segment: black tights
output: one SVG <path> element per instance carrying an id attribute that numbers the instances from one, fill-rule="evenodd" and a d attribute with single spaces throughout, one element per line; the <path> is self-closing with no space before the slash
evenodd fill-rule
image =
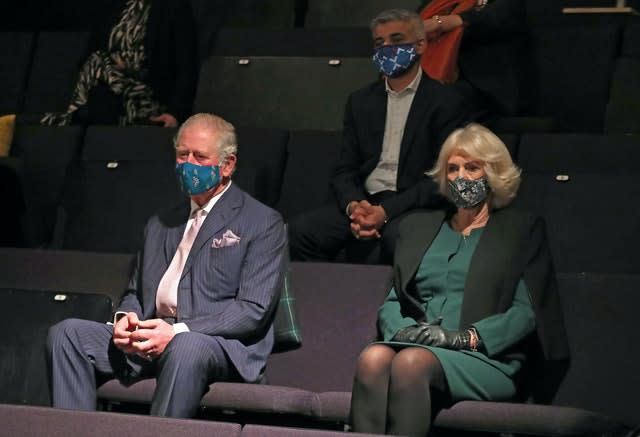
<path id="1" fill-rule="evenodd" d="M 416 436 L 423 437 L 427 435 L 431 426 L 432 416 L 432 395 L 443 394 L 447 389 L 443 369 L 436 356 L 429 350 L 419 347 L 408 347 L 397 352 L 387 345 L 374 344 L 365 349 L 360 355 L 354 382 L 351 406 L 351 419 L 354 432 Z"/>

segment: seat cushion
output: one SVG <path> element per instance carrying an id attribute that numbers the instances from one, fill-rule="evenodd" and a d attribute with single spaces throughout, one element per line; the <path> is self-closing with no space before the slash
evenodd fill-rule
<path id="1" fill-rule="evenodd" d="M 437 416 L 434 422 L 434 427 L 479 432 L 492 432 L 516 434 L 558 436 L 573 435 L 600 435 L 610 432 L 622 431 L 624 427 L 619 423 L 612 420 L 601 414 L 581 409 L 570 407 L 495 402 L 463 401 L 441 411 Z"/>
<path id="2" fill-rule="evenodd" d="M 317 394 L 306 390 L 282 386 L 255 384 L 221 382 L 212 384 L 208 392 L 204 395 L 201 403 L 206 408 L 237 411 L 236 412 L 292 414 L 308 417 L 313 417 L 315 412 L 318 408 L 318 401 Z"/>

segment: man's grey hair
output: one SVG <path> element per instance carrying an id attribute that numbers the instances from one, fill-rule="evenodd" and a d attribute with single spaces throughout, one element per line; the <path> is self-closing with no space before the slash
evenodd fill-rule
<path id="1" fill-rule="evenodd" d="M 188 118 L 179 128 L 174 138 L 174 147 L 178 146 L 179 140 L 185 128 L 192 126 L 198 126 L 213 133 L 217 133 L 219 136 L 216 146 L 220 163 L 225 162 L 228 156 L 237 154 L 238 145 L 237 144 L 237 138 L 234 126 L 222 118 L 216 115 L 208 113 L 198 113 Z"/>
<path id="2" fill-rule="evenodd" d="M 381 12 L 374 18 L 370 21 L 370 30 L 373 32 L 375 28 L 379 25 L 395 21 L 412 22 L 416 38 L 421 40 L 425 35 L 424 23 L 417 13 L 406 9 L 390 9 Z"/>

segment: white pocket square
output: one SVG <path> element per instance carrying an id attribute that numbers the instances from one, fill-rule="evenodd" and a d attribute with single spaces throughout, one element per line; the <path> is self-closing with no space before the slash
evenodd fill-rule
<path id="1" fill-rule="evenodd" d="M 231 230 L 228 230 L 223 233 L 222 238 L 216 239 L 218 238 L 213 238 L 212 243 L 212 248 L 220 248 L 232 246 L 239 244 L 241 238 L 234 234 Z"/>

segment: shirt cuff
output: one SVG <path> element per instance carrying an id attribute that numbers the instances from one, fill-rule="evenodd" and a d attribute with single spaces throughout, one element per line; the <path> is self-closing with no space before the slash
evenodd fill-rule
<path id="1" fill-rule="evenodd" d="M 112 324 L 115 325 L 122 317 L 126 316 L 127 312 L 123 311 L 116 311 L 114 315 Z"/>
<path id="2" fill-rule="evenodd" d="M 190 332 L 189 328 L 188 327 L 185 323 L 176 323 L 172 325 L 174 330 L 174 333 L 177 334 L 184 332 Z"/>

